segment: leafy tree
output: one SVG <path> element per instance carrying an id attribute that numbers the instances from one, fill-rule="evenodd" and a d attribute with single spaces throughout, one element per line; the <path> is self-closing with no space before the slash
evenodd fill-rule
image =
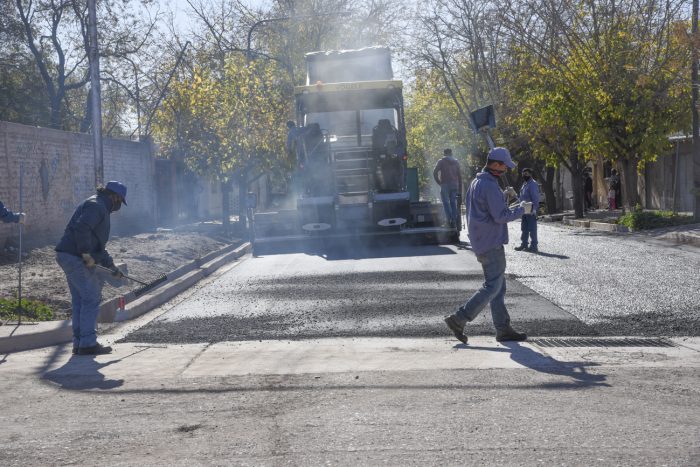
<path id="1" fill-rule="evenodd" d="M 579 128 L 585 118 L 579 103 L 578 95 L 556 69 L 550 67 L 533 57 L 524 54 L 519 62 L 519 67 L 528 69 L 528 73 L 512 73 L 509 82 L 508 102 L 518 111 L 507 114 L 506 119 L 526 141 L 531 154 L 536 158 L 544 161 L 547 167 L 564 167 L 572 174 L 572 182 L 575 216 L 583 218 L 582 178 L 585 161 L 585 155 L 580 152 Z M 547 180 L 551 184 L 552 171 L 549 171 Z M 547 193 L 548 198 L 552 198 L 553 192 Z M 548 208 L 553 201 L 549 199 Z"/>
<path id="2" fill-rule="evenodd" d="M 14 22 L 22 28 L 22 50 L 33 59 L 34 69 L 26 74 L 40 76 L 50 113 L 46 124 L 53 128 L 88 130 L 90 119 L 89 93 L 85 89 L 89 81 L 88 58 L 88 34 L 87 3 L 76 0 L 14 0 Z M 142 17 L 134 12 L 135 1 L 125 0 L 120 2 L 98 2 L 98 26 L 100 55 L 104 60 L 103 70 L 108 76 L 111 69 L 112 80 L 107 83 L 105 94 L 109 97 L 107 109 L 113 108 L 114 112 L 107 112 L 106 126 L 108 131 L 117 127 L 128 107 L 119 89 L 108 89 L 120 69 L 122 59 L 137 55 L 152 35 L 157 18 Z M 111 113 L 115 117 L 110 120 Z"/>
<path id="3" fill-rule="evenodd" d="M 678 46 L 677 21 L 682 15 L 682 1 L 640 0 L 615 1 L 611 0 L 557 2 L 540 0 L 530 3 L 513 5 L 504 13 L 504 23 L 516 40 L 516 44 L 550 70 L 549 78 L 557 84 L 551 89 L 565 91 L 569 110 L 575 105 L 577 116 L 572 122 L 577 154 L 586 159 L 600 156 L 618 164 L 622 178 L 624 201 L 627 207 L 635 205 L 639 199 L 637 189 L 637 173 L 648 162 L 665 153 L 668 146 L 668 135 L 684 126 L 681 74 L 688 59 L 689 48 Z M 579 175 L 573 173 L 575 197 Z M 575 199 L 578 216 L 581 203 Z"/>
<path id="4" fill-rule="evenodd" d="M 165 151 L 181 155 L 191 169 L 200 174 L 221 182 L 224 208 L 223 223 L 228 228 L 230 213 L 228 202 L 231 182 L 237 175 L 249 172 L 252 167 L 269 167 L 279 155 L 284 153 L 282 145 L 285 139 L 285 103 L 278 78 L 279 70 L 270 62 L 257 61 L 249 62 L 240 54 L 232 54 L 226 59 L 223 71 L 217 76 L 205 68 L 196 68 L 192 78 L 173 83 L 171 90 L 162 107 L 157 113 L 155 129 Z"/>
<path id="5" fill-rule="evenodd" d="M 479 163 L 470 154 L 474 141 L 472 133 L 464 131 L 464 127 L 459 118 L 459 113 L 451 97 L 441 84 L 441 78 L 436 71 L 419 72 L 406 97 L 406 118 L 409 164 L 418 168 L 420 188 L 423 192 L 433 194 L 430 189 L 433 183 L 432 170 L 436 162 L 442 155 L 444 148 L 452 148 L 454 154 L 460 161 L 464 176 L 465 182 L 478 171 Z"/>

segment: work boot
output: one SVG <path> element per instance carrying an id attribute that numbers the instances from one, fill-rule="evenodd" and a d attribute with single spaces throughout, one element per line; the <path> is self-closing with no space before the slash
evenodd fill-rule
<path id="1" fill-rule="evenodd" d="M 536 246 L 532 246 L 528 248 L 525 250 L 532 253 L 538 253 L 538 247 Z"/>
<path id="2" fill-rule="evenodd" d="M 108 354 L 112 352 L 112 348 L 109 346 L 104 346 L 98 343 L 96 345 L 88 347 L 80 347 L 78 350 L 78 355 L 99 355 Z"/>
<path id="3" fill-rule="evenodd" d="M 468 341 L 467 335 L 466 337 L 463 332 L 464 328 L 456 319 L 454 315 L 450 315 L 444 319 L 444 320 L 448 327 L 454 334 L 457 339 L 466 345 Z"/>
<path id="4" fill-rule="evenodd" d="M 514 248 L 515 251 L 521 251 L 526 250 L 528 249 L 527 245 L 521 245 L 519 246 Z"/>
<path id="5" fill-rule="evenodd" d="M 498 342 L 509 341 L 524 341 L 528 338 L 525 333 L 519 333 L 515 331 L 512 327 L 509 326 L 503 330 L 497 330 L 496 339 Z"/>

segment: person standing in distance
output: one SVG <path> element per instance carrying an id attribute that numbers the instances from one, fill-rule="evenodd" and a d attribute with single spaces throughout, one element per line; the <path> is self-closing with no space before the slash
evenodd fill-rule
<path id="1" fill-rule="evenodd" d="M 437 163 L 433 172 L 433 176 L 436 182 L 441 188 L 441 198 L 444 208 L 448 224 L 450 228 L 456 228 L 459 214 L 457 206 L 457 196 L 462 192 L 462 182 L 460 166 L 459 162 L 453 157 L 451 148 L 444 149 L 444 155 Z"/>
<path id="2" fill-rule="evenodd" d="M 24 224 L 26 217 L 25 213 L 14 213 L 6 208 L 0 200 L 0 219 L 4 223 L 15 223 Z"/>
<path id="3" fill-rule="evenodd" d="M 521 244 L 514 249 L 518 251 L 523 250 L 538 253 L 537 220 L 537 210 L 539 206 L 540 197 L 538 184 L 533 180 L 531 168 L 524 168 L 521 173 L 524 181 L 520 191 L 519 201 L 524 201 L 532 203 L 532 212 L 528 214 L 523 214 L 521 221 Z"/>
<path id="4" fill-rule="evenodd" d="M 116 267 L 112 258 L 105 248 L 110 235 L 110 214 L 119 210 L 122 204 L 126 205 L 127 187 L 118 181 L 110 181 L 103 187 L 98 187 L 96 194 L 87 199 L 77 207 L 69 222 L 61 239 L 55 249 L 57 262 L 65 273 L 71 294 L 72 306 L 73 354 L 86 355 L 111 354 L 112 348 L 98 343 L 96 333 L 97 318 L 101 301 L 102 283 L 96 272 L 96 263 L 109 268 L 115 277 L 122 278 L 124 274 Z"/>
<path id="5" fill-rule="evenodd" d="M 506 202 L 506 194 L 500 190 L 498 180 L 510 169 L 515 167 L 508 150 L 502 147 L 495 147 L 489 153 L 486 165 L 472 182 L 466 193 L 465 202 L 467 217 L 468 234 L 472 249 L 482 267 L 485 279 L 481 288 L 453 314 L 445 318 L 445 322 L 457 339 L 466 344 L 468 339 L 464 334 L 464 325 L 476 318 L 486 305 L 490 305 L 497 341 L 526 341 L 526 334 L 515 331 L 511 326 L 509 315 L 505 305 L 506 282 L 505 277 L 506 262 L 504 245 L 508 243 L 508 234 L 507 223 L 515 220 L 532 211 L 532 203 L 523 200 L 518 207 L 509 208 Z"/>

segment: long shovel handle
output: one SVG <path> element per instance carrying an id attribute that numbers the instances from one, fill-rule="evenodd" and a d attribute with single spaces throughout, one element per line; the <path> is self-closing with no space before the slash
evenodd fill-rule
<path id="1" fill-rule="evenodd" d="M 132 277 L 127 276 L 122 274 L 124 278 L 140 284 L 145 286 L 150 284 L 143 282 Z M 114 272 L 110 269 L 106 267 L 99 265 L 95 265 L 96 267 L 101 269 L 110 273 Z"/>

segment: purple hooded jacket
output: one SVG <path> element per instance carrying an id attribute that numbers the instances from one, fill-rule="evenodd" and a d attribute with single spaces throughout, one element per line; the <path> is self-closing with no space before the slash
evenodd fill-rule
<path id="1" fill-rule="evenodd" d="M 507 223 L 520 218 L 524 213 L 524 209 L 520 207 L 509 209 L 505 200 L 505 196 L 499 186 L 497 178 L 486 171 L 481 171 L 470 184 L 465 197 L 465 205 L 467 213 L 468 234 L 472 249 L 476 255 L 480 256 L 490 250 L 508 243 L 508 236 Z"/>

